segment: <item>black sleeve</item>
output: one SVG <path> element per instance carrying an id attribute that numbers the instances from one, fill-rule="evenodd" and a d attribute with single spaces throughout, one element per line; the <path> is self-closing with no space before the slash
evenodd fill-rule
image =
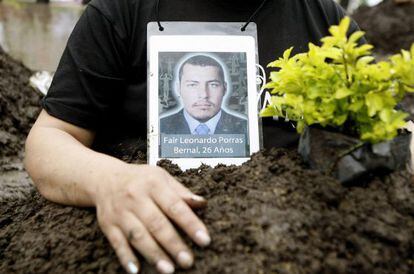
<path id="1" fill-rule="evenodd" d="M 115 28 L 113 22 L 94 6 L 89 5 L 77 23 L 68 41 L 48 93 L 42 101 L 42 106 L 50 115 L 83 128 L 94 129 L 104 122 L 105 116 L 115 100 L 120 97 L 125 88 L 125 71 L 127 56 L 127 48 L 125 39 Z"/>

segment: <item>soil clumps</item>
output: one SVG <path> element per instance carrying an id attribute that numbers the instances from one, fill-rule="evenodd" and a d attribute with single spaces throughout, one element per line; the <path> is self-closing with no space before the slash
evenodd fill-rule
<path id="1" fill-rule="evenodd" d="M 40 111 L 40 102 L 41 96 L 35 92 L 33 88 L 29 86 L 29 79 L 32 72 L 21 63 L 13 59 L 0 48 L 0 137 L 0 161 L 5 162 L 11 159 L 3 158 L 15 156 L 22 153 L 24 142 L 29 131 Z"/>
<path id="2" fill-rule="evenodd" d="M 412 43 L 414 43 L 414 2 L 410 2 L 397 4 L 394 0 L 386 0 L 376 6 L 372 7 L 363 7 L 357 10 L 352 16 L 358 23 L 362 30 L 366 31 L 366 36 L 369 43 L 373 44 L 380 55 L 392 54 L 400 51 L 400 49 L 409 49 Z"/>
<path id="3" fill-rule="evenodd" d="M 207 226 L 213 238 L 211 246 L 205 249 L 201 249 L 188 242 L 195 252 L 196 263 L 193 269 L 176 273 L 369 273 L 409 273 L 414 267 L 414 187 L 408 174 L 401 172 L 354 187 L 345 187 L 335 180 L 305 168 L 296 152 L 282 149 L 272 149 L 255 154 L 250 161 L 240 167 L 230 166 L 219 166 L 215 168 L 205 166 L 182 173 L 178 167 L 165 160 L 159 164 L 195 192 L 209 199 L 208 209 L 197 212 Z M 94 210 L 61 206 L 47 201 L 35 192 L 31 192 L 28 199 L 0 202 L 0 273 L 84 273 L 88 272 L 103 273 L 123 273 L 114 253 L 98 227 Z M 142 273 L 156 273 L 152 267 L 144 264 Z"/>
<path id="4" fill-rule="evenodd" d="M 40 102 L 41 96 L 35 92 L 33 88 L 29 86 L 29 79 L 32 72 L 21 63 L 13 59 L 3 51 L 0 46 L 0 202 L 14 201 L 27 199 L 31 194 L 35 192 L 28 175 L 24 170 L 22 162 L 24 142 L 29 131 L 40 111 Z"/>

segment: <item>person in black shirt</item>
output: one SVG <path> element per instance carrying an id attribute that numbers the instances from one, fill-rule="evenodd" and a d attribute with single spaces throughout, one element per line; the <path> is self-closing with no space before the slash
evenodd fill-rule
<path id="1" fill-rule="evenodd" d="M 49 200 L 68 205 L 96 207 L 99 224 L 116 252 L 121 263 L 129 273 L 138 273 L 139 263 L 132 249 L 139 252 L 162 273 L 174 273 L 174 262 L 185 269 L 193 265 L 193 255 L 174 229 L 173 222 L 182 229 L 197 243 L 203 247 L 212 241 L 205 226 L 190 209 L 206 205 L 204 199 L 192 193 L 161 168 L 145 165 L 131 165 L 91 149 L 95 140 L 101 138 L 116 141 L 125 138 L 146 136 L 146 81 L 147 75 L 146 38 L 146 26 L 149 21 L 180 21 L 239 22 L 252 20 L 257 24 L 258 34 L 259 62 L 262 67 L 280 56 L 287 47 L 295 46 L 295 53 L 306 51 L 309 42 L 316 43 L 327 34 L 329 25 L 338 24 L 345 12 L 332 0 L 191 0 L 93 0 L 85 10 L 68 41 L 49 91 L 42 104 L 44 108 L 33 127 L 27 139 L 25 165 L 39 191 Z M 264 147 L 286 146 L 296 143 L 297 134 L 287 126 L 265 119 L 263 123 Z M 357 25 L 353 22 L 350 31 L 356 31 Z"/>

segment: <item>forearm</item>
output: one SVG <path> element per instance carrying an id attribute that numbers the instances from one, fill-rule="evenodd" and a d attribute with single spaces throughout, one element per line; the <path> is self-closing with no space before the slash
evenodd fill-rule
<path id="1" fill-rule="evenodd" d="M 116 183 L 116 177 L 126 169 L 127 164 L 117 159 L 104 154 L 98 153 L 88 148 L 71 135 L 59 129 L 51 127 L 47 127 L 35 126 L 29 135 L 26 144 L 26 150 L 25 165 L 28 172 L 32 178 L 39 191 L 48 199 L 55 202 L 69 205 L 86 206 L 93 206 L 95 203 L 95 195 L 100 187 L 104 184 Z"/>
<path id="2" fill-rule="evenodd" d="M 187 268 L 191 266 L 194 259 L 192 253 L 179 236 L 170 220 L 180 227 L 200 246 L 209 245 L 210 238 L 206 227 L 191 210 L 190 206 L 195 208 L 206 206 L 206 200 L 194 194 L 186 188 L 160 167 L 128 164 L 107 155 L 98 153 L 90 149 L 96 134 L 91 130 L 82 128 L 49 115 L 46 111 L 42 111 L 31 131 L 26 142 L 26 151 L 25 166 L 39 190 L 47 199 L 63 204 L 81 206 L 96 206 L 98 223 L 114 248 L 124 268 L 131 273 L 136 273 L 139 264 L 132 247 L 138 251 L 151 263 L 155 264 L 161 273 L 170 273 L 174 268 L 172 258 L 183 267 Z M 167 251 L 173 258 L 168 257 Z"/>

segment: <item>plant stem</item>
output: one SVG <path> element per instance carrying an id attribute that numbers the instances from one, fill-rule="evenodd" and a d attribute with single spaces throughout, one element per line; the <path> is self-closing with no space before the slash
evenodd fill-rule
<path id="1" fill-rule="evenodd" d="M 334 169 L 337 165 L 340 160 L 345 156 L 350 154 L 360 148 L 364 146 L 365 144 L 366 143 L 361 141 L 359 142 L 353 146 L 341 153 L 339 155 L 335 160 L 332 165 L 329 171 L 329 174 L 333 174 L 332 173 Z"/>
<path id="2" fill-rule="evenodd" d="M 346 81 L 348 89 L 351 85 L 349 78 L 349 74 L 347 61 L 345 53 L 345 49 L 343 47 L 342 50 L 342 54 L 344 65 L 345 72 L 346 76 Z"/>
<path id="3" fill-rule="evenodd" d="M 399 82 L 404 86 L 405 86 L 409 88 L 414 88 L 414 85 L 410 85 L 403 82 Z"/>

